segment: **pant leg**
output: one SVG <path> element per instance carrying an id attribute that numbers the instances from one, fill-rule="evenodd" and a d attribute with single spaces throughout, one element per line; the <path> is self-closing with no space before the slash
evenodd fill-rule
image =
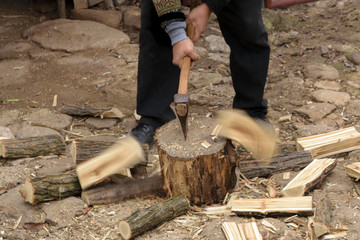
<path id="1" fill-rule="evenodd" d="M 230 61 L 230 66 L 234 88 L 236 94 L 233 103 L 233 108 L 246 110 L 250 116 L 257 117 L 265 117 L 267 113 L 267 102 L 263 97 L 268 68 L 270 49 L 268 42 L 267 33 L 262 21 L 262 15 L 261 11 L 262 5 L 262 0 L 251 0 L 247 1 L 231 0 L 229 4 L 217 15 L 220 27 L 225 40 L 231 48 Z"/>
<path id="2" fill-rule="evenodd" d="M 161 28 L 158 16 L 151 0 L 142 0 L 140 40 L 140 49 L 138 65 L 137 107 L 137 113 L 142 116 L 141 122 L 153 125 L 158 126 L 175 118 L 175 114 L 170 107 L 174 95 L 177 91 L 178 87 L 180 71 L 178 67 L 172 64 L 172 48 L 170 39 L 167 33 Z"/>

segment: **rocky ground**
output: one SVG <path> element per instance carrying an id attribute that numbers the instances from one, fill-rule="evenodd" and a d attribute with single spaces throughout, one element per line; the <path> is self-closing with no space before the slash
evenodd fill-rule
<path id="1" fill-rule="evenodd" d="M 138 46 L 139 8 L 129 1 L 111 13 L 103 13 L 101 4 L 97 6 L 96 21 L 56 20 L 57 12 L 50 6 L 24 0 L 2 0 L 0 7 L 0 137 L 17 138 L 55 134 L 61 135 L 69 143 L 73 137 L 99 135 L 107 138 L 116 139 L 128 133 L 135 123 L 134 112 L 136 102 L 136 75 Z M 297 137 L 308 136 L 350 126 L 360 127 L 360 0 L 321 0 L 314 2 L 277 10 L 264 10 L 264 20 L 269 32 L 269 39 L 272 49 L 266 96 L 269 101 L 269 117 L 279 132 L 279 152 L 296 151 L 295 142 Z M 121 239 L 117 229 L 117 222 L 136 209 L 152 205 L 163 198 L 152 196 L 124 201 L 118 204 L 95 207 L 86 214 L 80 214 L 85 205 L 80 198 L 74 197 L 32 206 L 24 202 L 18 191 L 26 177 L 61 172 L 74 167 L 68 150 L 65 155 L 9 160 L 0 158 L 0 239 Z M 229 49 L 223 41 L 216 20 L 213 15 L 208 28 L 196 47 L 202 58 L 191 72 L 190 86 L 191 102 L 191 115 L 211 115 L 218 110 L 231 107 L 232 89 L 228 61 Z M 344 165 L 360 160 L 360 150 L 336 156 L 338 163 L 335 169 L 318 188 L 322 196 L 329 200 L 329 216 L 331 227 L 347 230 L 333 233 L 333 239 L 359 239 L 360 199 L 358 191 L 358 183 L 345 174 Z M 191 212 L 143 235 L 137 239 L 225 239 L 219 224 L 225 221 L 245 222 L 250 219 L 233 216 L 204 216 Z M 307 227 L 307 218 L 298 216 L 289 220 L 285 217 L 263 218 L 256 219 L 264 239 L 310 239 Z M 120 120 L 92 118 L 78 118 L 60 113 L 60 109 L 67 104 L 90 104 L 94 103 L 118 107 L 126 116 Z M 243 185 L 236 194 L 252 198 L 265 197 L 267 193 L 263 183 L 273 186 L 279 193 L 289 180 L 282 180 L 282 174 L 277 174 L 267 179 L 252 179 L 254 188 Z M 150 158 L 152 163 L 156 163 L 156 150 L 152 148 Z M 72 18 L 83 19 L 82 15 L 73 13 Z M 48 126 L 40 127 L 30 123 Z M 72 6 L 68 0 L 69 11 Z M 55 95 L 58 101 L 54 105 Z M 73 135 L 65 131 L 77 133 Z"/>

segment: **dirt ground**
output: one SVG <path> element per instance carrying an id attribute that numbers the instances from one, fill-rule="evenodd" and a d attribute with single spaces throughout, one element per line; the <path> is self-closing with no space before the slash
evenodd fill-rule
<path id="1" fill-rule="evenodd" d="M 360 0 L 320 0 L 313 2 L 276 10 L 264 9 L 264 21 L 269 33 L 269 40 L 272 50 L 265 96 L 269 102 L 269 118 L 278 131 L 279 153 L 296 151 L 296 138 L 353 126 L 360 130 Z M 57 19 L 57 10 L 44 13 L 39 12 L 37 2 L 28 0 L 1 0 L 0 5 L 0 126 L 8 127 L 17 138 L 23 134 L 24 124 L 32 114 L 47 109 L 57 113 L 67 104 L 90 104 L 101 103 L 118 107 L 126 116 L 116 124 L 103 128 L 90 125 L 85 118 L 73 118 L 71 126 L 84 134 L 107 135 L 116 138 L 128 133 L 135 122 L 134 113 L 136 104 L 137 30 L 123 25 L 119 29 L 130 36 L 128 43 L 106 48 L 87 47 L 82 50 L 67 51 L 60 47 L 70 36 L 61 36 L 64 42 L 58 42 L 50 47 L 44 43 L 46 37 L 36 39 L 36 33 L 24 38 L 24 32 L 31 27 Z M 77 197 L 54 202 L 45 203 L 35 207 L 25 204 L 17 190 L 31 174 L 48 173 L 65 170 L 72 167 L 69 150 L 65 156 L 53 156 L 14 160 L 0 159 L 0 239 L 120 239 L 117 223 L 136 209 L 146 207 L 164 199 L 158 195 L 124 201 L 120 203 L 95 207 L 85 215 L 80 213 L 85 204 Z M 208 29 L 197 45 L 197 49 L 203 58 L 193 68 L 190 83 L 191 115 L 213 116 L 217 110 L 230 107 L 233 94 L 229 72 L 228 51 L 223 43 L 211 40 L 221 35 L 215 16 L 212 16 Z M 315 187 L 329 202 L 329 223 L 333 230 L 330 234 L 332 239 L 359 239 L 360 201 L 359 184 L 345 173 L 344 167 L 350 163 L 360 161 L 360 150 L 334 156 L 338 161 L 337 166 L 321 185 Z M 221 229 L 221 223 L 226 221 L 247 222 L 252 218 L 233 216 L 209 216 L 191 212 L 142 235 L 137 239 L 225 239 Z M 310 239 L 307 216 L 255 218 L 264 239 Z M 277 197 L 281 196 L 280 191 L 289 181 L 280 173 L 267 178 L 251 178 L 251 184 L 245 184 L 244 179 L 238 179 L 236 191 L 232 194 L 248 198 L 259 198 L 268 196 L 267 185 L 277 190 Z M 156 167 L 157 151 L 152 147 L 149 162 Z M 72 7 L 72 1 L 68 1 L 68 14 Z M 57 95 L 57 105 L 53 107 L 54 95 Z M 291 178 L 297 173 L 291 172 Z M 11 117 L 16 110 L 15 117 Z"/>

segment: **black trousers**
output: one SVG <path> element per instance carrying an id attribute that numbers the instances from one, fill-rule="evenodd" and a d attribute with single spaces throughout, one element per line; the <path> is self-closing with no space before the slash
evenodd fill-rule
<path id="1" fill-rule="evenodd" d="M 267 38 L 267 33 L 262 21 L 262 16 L 261 12 L 262 4 L 262 0 L 250 0 L 246 1 L 232 0 L 217 16 L 221 30 L 225 40 L 231 49 L 230 58 L 230 67 L 234 89 L 236 94 L 233 101 L 233 108 L 245 110 L 250 116 L 262 118 L 266 116 L 267 112 L 267 102 L 263 97 L 268 68 L 270 49 Z M 174 111 L 169 107 L 178 88 L 180 69 L 172 64 L 172 48 L 170 39 L 165 31 L 160 27 L 160 23 L 156 12 L 151 0 L 142 0 L 140 40 L 140 48 L 138 68 L 137 109 L 137 113 L 142 116 L 141 122 L 153 125 L 157 127 L 175 118 Z"/>

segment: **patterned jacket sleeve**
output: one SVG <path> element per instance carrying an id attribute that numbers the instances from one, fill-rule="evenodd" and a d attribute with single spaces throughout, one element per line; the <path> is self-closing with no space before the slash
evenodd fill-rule
<path id="1" fill-rule="evenodd" d="M 183 12 L 182 11 L 181 4 L 181 0 L 152 0 L 157 12 L 161 22 L 161 26 L 164 28 L 169 24 L 173 22 L 185 21 L 185 16 Z"/>

